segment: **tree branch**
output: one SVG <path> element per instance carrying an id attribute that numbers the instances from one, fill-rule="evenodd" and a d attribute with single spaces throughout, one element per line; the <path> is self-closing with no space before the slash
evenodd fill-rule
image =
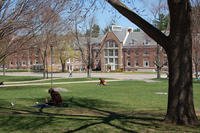
<path id="1" fill-rule="evenodd" d="M 119 1 L 121 0 L 108 0 L 106 1 L 110 4 L 124 16 L 129 19 L 129 20 L 135 24 L 140 28 L 148 35 L 153 39 L 160 45 L 165 49 L 167 48 L 168 37 L 163 33 L 152 25 L 145 20 L 134 12 L 132 11 L 121 2 Z"/>

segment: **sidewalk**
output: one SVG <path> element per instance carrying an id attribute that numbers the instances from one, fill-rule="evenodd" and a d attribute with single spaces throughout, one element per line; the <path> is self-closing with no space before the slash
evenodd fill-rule
<path id="1" fill-rule="evenodd" d="M 98 77 L 105 78 L 120 79 L 123 80 L 149 80 L 153 78 L 156 78 L 156 74 L 136 74 L 120 73 L 95 73 L 95 72 L 90 75 L 93 77 L 100 78 Z M 87 76 L 87 74 L 85 73 L 78 73 L 74 72 L 73 75 L 73 77 L 69 77 L 69 73 L 53 73 L 53 78 L 57 77 L 60 78 L 86 78 Z M 6 75 L 13 76 L 36 76 L 41 77 L 44 75 L 41 73 L 25 72 L 7 72 Z M 0 75 L 2 75 L 2 72 L 0 72 Z"/>

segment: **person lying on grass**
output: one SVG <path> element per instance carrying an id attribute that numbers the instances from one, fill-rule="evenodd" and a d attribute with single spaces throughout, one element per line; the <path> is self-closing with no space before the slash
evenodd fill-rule
<path id="1" fill-rule="evenodd" d="M 103 85 L 105 86 L 106 85 L 106 81 L 102 78 L 99 78 L 100 82 L 99 83 L 100 86 Z"/>

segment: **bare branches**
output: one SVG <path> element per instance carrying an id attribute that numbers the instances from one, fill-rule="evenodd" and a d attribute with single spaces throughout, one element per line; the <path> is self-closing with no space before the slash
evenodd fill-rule
<path id="1" fill-rule="evenodd" d="M 48 33 L 49 32 L 53 32 L 51 27 L 55 27 L 55 25 L 59 25 L 60 24 L 56 23 L 60 18 L 59 19 L 59 15 L 63 10 L 64 8 L 66 3 L 68 3 L 68 0 L 60 0 L 56 1 L 52 0 L 45 0 L 41 1 L 35 0 L 7 0 L 3 2 L 1 0 L 0 3 L 0 41 L 4 44 L 0 44 L 0 45 L 4 46 L 5 49 L 0 49 L 0 58 L 6 57 L 17 51 L 27 49 L 31 46 L 35 45 L 32 40 L 32 42 L 26 43 L 35 37 L 36 35 L 37 37 L 41 34 L 43 29 L 49 29 Z M 18 41 L 14 42 L 8 39 L 12 39 L 15 35 Z M 54 30 L 54 33 L 57 33 L 58 29 L 57 26 Z"/>

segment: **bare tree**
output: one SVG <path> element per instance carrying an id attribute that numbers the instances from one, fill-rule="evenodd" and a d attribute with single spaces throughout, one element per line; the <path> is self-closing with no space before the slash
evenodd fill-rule
<path id="1" fill-rule="evenodd" d="M 166 33 L 168 22 L 169 22 L 168 19 L 167 15 L 168 13 L 167 3 L 162 1 L 163 0 L 159 0 L 157 5 L 155 4 L 152 5 L 152 7 L 151 11 L 154 17 L 153 19 L 153 23 L 155 26 L 156 27 L 163 32 Z M 161 62 L 160 56 L 162 53 L 161 49 L 159 44 L 157 44 L 156 52 L 156 56 L 154 64 L 156 65 L 157 78 L 159 79 L 160 77 L 161 69 L 168 63 L 166 62 Z"/>
<path id="2" fill-rule="evenodd" d="M 75 39 L 73 35 L 69 33 L 68 34 L 61 37 L 59 39 L 58 45 L 56 47 L 55 52 L 55 56 L 56 54 L 58 59 L 59 58 L 61 64 L 62 70 L 62 72 L 64 72 L 66 67 L 66 60 L 71 59 L 78 58 L 78 56 L 75 51 L 73 44 L 73 42 Z"/>
<path id="3" fill-rule="evenodd" d="M 93 35 L 92 28 L 95 24 L 95 19 L 96 18 L 92 17 L 89 19 L 88 26 L 85 26 L 88 24 L 83 24 L 85 25 L 81 26 L 86 28 L 86 33 L 83 35 L 80 34 L 78 30 L 78 23 L 75 23 L 75 33 L 74 35 L 76 39 L 76 43 L 75 44 L 78 49 L 79 50 L 81 55 L 82 61 L 85 65 L 87 69 L 87 77 L 91 77 L 91 75 L 92 69 L 96 59 L 100 58 L 100 55 L 102 50 L 102 46 L 100 47 L 97 46 L 96 48 L 95 56 L 92 51 L 93 51 L 94 46 L 97 42 L 93 41 L 96 39 L 92 37 Z"/>
<path id="4" fill-rule="evenodd" d="M 169 79 L 168 98 L 168 102 L 167 113 L 165 119 L 165 121 L 173 123 L 181 124 L 194 125 L 198 123 L 198 120 L 195 112 L 193 99 L 192 76 L 192 47 L 191 24 L 191 5 L 189 0 L 183 0 L 179 1 L 175 0 L 168 0 L 168 3 L 170 15 L 170 33 L 168 36 L 164 34 L 159 30 L 138 15 L 132 10 L 131 10 L 126 6 L 119 0 L 107 0 L 108 4 L 109 3 L 123 15 L 129 19 L 130 21 L 134 23 L 139 27 L 164 48 L 167 54 L 169 67 Z"/>
<path id="5" fill-rule="evenodd" d="M 91 77 L 91 72 L 92 70 L 91 65 L 92 67 L 91 50 L 91 39 L 92 35 L 90 34 L 92 34 L 91 30 L 92 32 L 92 27 L 94 23 L 94 18 L 93 16 L 90 20 L 89 24 L 89 28 L 88 29 L 85 23 L 83 26 L 86 27 L 86 29 L 87 34 L 85 33 L 84 35 L 80 35 L 79 31 L 78 30 L 78 23 L 75 22 L 75 35 L 74 33 L 76 40 L 75 46 L 76 44 L 76 46 L 79 50 L 81 54 L 82 61 L 87 67 L 87 77 Z"/>
<path id="6" fill-rule="evenodd" d="M 55 10 L 54 10 L 50 7 L 46 7 L 41 10 L 41 15 L 38 21 L 38 23 L 42 23 L 40 24 L 44 25 L 42 29 L 41 30 L 41 34 L 39 34 L 36 38 L 38 42 L 39 45 L 37 46 L 40 52 L 41 58 L 42 56 L 43 68 L 43 76 L 44 78 L 48 78 L 48 69 L 49 63 L 48 58 L 50 58 L 50 54 L 52 54 L 50 50 L 50 48 L 55 46 L 57 41 L 57 33 L 59 29 L 60 20 L 59 15 Z"/>
<path id="7" fill-rule="evenodd" d="M 11 0 L 7 0 L 5 1 L 1 1 L 0 12 L 0 40 L 4 42 L 2 45 L 0 52 L 0 62 L 4 60 L 7 56 L 19 50 L 15 48 L 19 48 L 23 47 L 23 44 L 25 44 L 25 39 L 29 40 L 31 36 L 31 33 L 33 33 L 33 28 L 30 21 L 30 15 L 31 17 L 30 8 L 29 10 L 27 9 L 28 3 L 30 1 L 26 0 L 18 1 L 15 2 Z"/>
<path id="8" fill-rule="evenodd" d="M 51 19 L 55 18 L 55 15 L 57 15 L 61 13 L 65 8 L 66 7 L 71 5 L 71 3 L 67 0 L 45 0 L 41 1 L 35 0 L 3 0 L 5 1 L 0 1 L 0 38 L 1 42 L 5 42 L 3 44 L 1 43 L 0 45 L 3 45 L 0 50 L 0 62 L 4 61 L 5 58 L 10 55 L 19 51 L 27 50 L 29 47 L 34 45 L 29 43 L 31 39 L 40 34 L 43 28 L 48 27 L 46 26 L 50 21 Z M 47 14 L 43 18 L 44 22 L 39 22 L 40 19 L 45 10 L 51 6 L 51 10 L 48 11 L 49 13 L 53 11 L 55 12 L 53 15 Z M 26 45 L 29 44 L 31 45 Z"/>

